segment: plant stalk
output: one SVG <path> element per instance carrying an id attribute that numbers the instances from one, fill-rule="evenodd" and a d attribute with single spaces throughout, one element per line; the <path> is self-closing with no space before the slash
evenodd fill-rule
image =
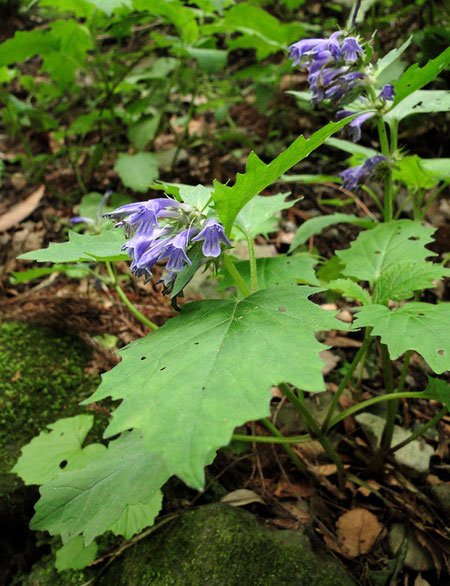
<path id="1" fill-rule="evenodd" d="M 225 254 L 223 256 L 224 261 L 224 265 L 226 269 L 232 278 L 238 289 L 244 297 L 248 297 L 251 293 L 251 292 L 241 275 L 235 266 L 232 258 L 229 255 Z"/>

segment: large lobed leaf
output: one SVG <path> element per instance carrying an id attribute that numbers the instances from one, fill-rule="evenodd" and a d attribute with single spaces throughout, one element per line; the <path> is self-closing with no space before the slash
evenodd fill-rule
<path id="1" fill-rule="evenodd" d="M 229 442 L 235 426 L 269 415 L 270 387 L 285 380 L 311 392 L 325 389 L 321 371 L 323 364 L 318 354 L 324 347 L 316 339 L 313 332 L 344 327 L 333 316 L 308 300 L 308 296 L 319 291 L 313 288 L 286 285 L 263 290 L 240 301 L 214 300 L 195 302 L 184 306 L 181 314 L 155 333 L 133 343 L 122 352 L 122 362 L 111 371 L 105 374 L 101 386 L 87 402 L 97 401 L 108 396 L 124 400 L 116 410 L 105 435 L 109 437 L 133 427 L 141 431 L 148 450 L 164 457 L 172 473 L 177 475 L 193 488 L 202 488 L 204 480 L 204 467 L 214 451 Z"/>
<path id="2" fill-rule="evenodd" d="M 363 307 L 358 313 L 355 323 L 356 327 L 364 326 L 373 328 L 373 334 L 381 337 L 381 341 L 387 345 L 391 358 L 395 359 L 408 350 L 414 350 L 421 354 L 435 372 L 439 374 L 450 368 L 450 339 L 448 333 L 450 329 L 450 303 L 444 303 L 437 305 L 420 302 L 411 302 L 393 311 L 382 305 L 375 305 Z"/>
<path id="3" fill-rule="evenodd" d="M 414 291 L 433 286 L 432 280 L 449 274 L 449 270 L 440 265 L 424 261 L 428 257 L 437 255 L 424 247 L 432 241 L 431 235 L 436 229 L 420 225 L 420 223 L 405 219 L 381 224 L 372 230 L 360 233 L 358 237 L 349 248 L 336 253 L 346 267 L 341 271 L 344 275 L 374 283 L 376 287 L 376 300 L 383 303 L 389 299 L 401 300 L 411 297 Z"/>
<path id="4" fill-rule="evenodd" d="M 302 136 L 298 137 L 289 147 L 269 164 L 265 164 L 255 153 L 251 152 L 247 161 L 245 174 L 237 174 L 235 184 L 231 187 L 215 180 L 214 185 L 213 197 L 218 215 L 225 228 L 229 232 L 238 213 L 252 198 L 273 183 L 287 171 L 321 145 L 333 134 L 342 128 L 355 117 L 353 115 L 338 122 L 331 122 L 307 139 Z"/>

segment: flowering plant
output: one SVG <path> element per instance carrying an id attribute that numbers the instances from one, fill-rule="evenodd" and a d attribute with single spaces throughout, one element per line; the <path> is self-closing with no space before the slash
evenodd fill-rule
<path id="1" fill-rule="evenodd" d="M 329 123 L 306 140 L 302 135 L 267 165 L 252 151 L 245 169 L 232 186 L 215 181 L 213 188 L 165 184 L 166 197 L 121 205 L 105 214 L 117 227 L 96 235 L 72 233 L 68 242 L 23 255 L 22 259 L 63 263 L 96 261 L 95 278 L 114 288 L 136 317 L 153 331 L 121 352 L 122 361 L 104 376 L 99 389 L 83 404 L 91 404 L 109 397 L 119 401 L 103 437 L 110 443 L 82 445 L 93 421 L 90 414 L 59 421 L 25 447 L 14 471 L 27 483 L 42 485 L 31 526 L 62 537 L 65 567 L 94 560 L 97 549 L 95 539 L 107 531 L 130 537 L 153 523 L 162 505 L 161 487 L 174 474 L 195 490 L 204 488 L 204 469 L 213 459 L 217 450 L 233 441 L 280 443 L 302 475 L 307 473 L 304 463 L 291 446 L 315 438 L 336 467 L 340 495 L 345 489 L 345 478 L 365 484 L 345 468 L 332 432 L 345 418 L 377 403 L 386 403 L 384 430 L 372 458 L 372 469 L 381 472 L 386 458 L 438 422 L 450 405 L 449 387 L 442 379 L 430 377 L 426 390 L 404 390 L 411 352 L 420 353 L 437 375 L 450 366 L 450 348 L 443 324 L 450 326 L 450 304 L 434 304 L 410 299 L 450 273 L 443 264 L 425 260 L 434 254 L 426 248 L 434 230 L 411 218 L 393 219 L 393 203 L 401 191 L 393 191 L 393 175 L 406 182 L 405 160 L 397 148 L 397 124 L 423 101 L 422 87 L 434 79 L 448 61 L 449 51 L 420 68 L 412 66 L 400 78 L 375 89 L 380 73 L 400 55 L 405 46 L 371 66 L 368 61 L 371 55 L 360 38 L 338 30 L 327 39 L 304 39 L 290 47 L 294 63 L 307 69 L 313 101 L 346 108 L 339 121 Z M 286 204 L 283 196 L 262 197 L 257 195 L 346 126 L 358 139 L 363 121 L 376 117 L 381 149 L 341 174 L 344 187 L 351 191 L 376 170 L 385 173 L 384 224 L 375 216 L 364 218 L 343 214 L 314 218 L 301 225 L 290 248 L 292 254 L 322 228 L 337 222 L 350 222 L 365 227 L 348 249 L 336 252 L 340 273 L 330 278 L 325 271 L 315 271 L 317 256 L 307 252 L 256 260 L 254 239 Z M 113 262 L 129 258 L 131 273 L 148 281 L 157 263 L 165 261 L 164 291 L 176 300 L 197 269 L 211 265 L 235 288 L 227 297 L 186 303 L 178 316 L 159 327 L 131 305 L 120 285 Z M 308 408 L 304 395 L 326 390 L 319 353 L 323 348 L 315 333 L 336 330 L 364 331 L 362 342 L 334 394 L 323 422 L 319 423 Z M 398 404 L 401 398 L 430 398 L 443 404 L 436 416 L 399 445 L 391 446 Z M 377 340 L 386 392 L 360 402 L 354 374 Z M 271 420 L 271 387 L 275 385 L 302 417 L 305 434 L 284 437 Z M 355 322 L 349 327 L 309 298 L 328 291 L 354 301 Z M 243 233 L 249 249 L 249 261 L 239 261 L 229 253 L 237 233 Z M 354 389 L 354 404 L 338 413 L 340 396 L 349 385 Z M 269 435 L 251 433 L 249 428 L 234 429 L 259 419 Z M 391 362 L 404 355 L 401 373 L 396 379 Z M 354 143 L 333 140 L 354 154 Z M 35 467 L 36 456 L 45 461 L 45 466 Z M 386 124 L 390 130 L 390 144 L 387 139 Z"/>

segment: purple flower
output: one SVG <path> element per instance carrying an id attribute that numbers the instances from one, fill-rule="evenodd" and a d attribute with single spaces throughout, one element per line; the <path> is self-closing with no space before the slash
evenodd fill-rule
<path id="1" fill-rule="evenodd" d="M 351 121 L 348 125 L 347 128 L 348 133 L 351 137 L 354 142 L 358 142 L 361 137 L 361 125 L 367 120 L 371 118 L 375 115 L 375 111 L 368 111 L 362 113 Z M 345 117 L 357 113 L 349 111 L 342 110 L 337 112 L 338 120 Z"/>
<path id="2" fill-rule="evenodd" d="M 178 272 L 182 270 L 184 263 L 192 264 L 185 251 L 191 236 L 197 234 L 199 228 L 190 228 L 181 232 L 171 239 L 169 243 L 166 246 L 163 253 L 161 254 L 160 259 L 167 256 L 168 260 L 165 268 L 170 272 Z"/>
<path id="3" fill-rule="evenodd" d="M 363 48 L 360 46 L 355 37 L 347 37 L 344 41 L 342 47 L 342 52 L 344 57 L 346 61 L 352 63 L 356 61 L 358 57 L 358 54 L 363 53 Z"/>
<path id="4" fill-rule="evenodd" d="M 377 97 L 377 99 L 392 100 L 390 101 L 394 100 L 395 93 L 394 88 L 392 84 L 387 84 L 385 85 L 384 85 L 381 91 Z"/>
<path id="5" fill-rule="evenodd" d="M 364 164 L 349 168 L 340 173 L 343 187 L 349 190 L 354 190 L 361 183 L 371 175 L 372 175 L 378 165 L 382 162 L 388 160 L 387 157 L 381 155 L 377 155 L 366 160 Z"/>
<path id="6" fill-rule="evenodd" d="M 77 217 L 71 217 L 69 221 L 74 225 L 81 223 L 92 224 L 90 225 L 97 223 L 91 218 L 79 216 L 75 216 Z"/>
<path id="7" fill-rule="evenodd" d="M 193 242 L 203 240 L 204 242 L 202 248 L 203 254 L 208 257 L 218 257 L 221 253 L 220 241 L 221 242 L 228 246 L 232 245 L 226 236 L 224 231 L 224 227 L 218 222 L 208 218 L 203 229 L 196 237 L 192 239 Z"/>
<path id="8" fill-rule="evenodd" d="M 141 234 L 145 233 L 148 237 L 152 235 L 154 228 L 158 226 L 157 218 L 161 216 L 166 216 L 169 212 L 165 212 L 166 208 L 175 208 L 181 205 L 179 202 L 168 198 L 158 198 L 146 201 L 127 204 L 118 208 L 112 212 L 103 215 L 105 217 L 118 221 L 115 227 L 125 226 L 125 237 L 130 237 L 139 230 Z"/>

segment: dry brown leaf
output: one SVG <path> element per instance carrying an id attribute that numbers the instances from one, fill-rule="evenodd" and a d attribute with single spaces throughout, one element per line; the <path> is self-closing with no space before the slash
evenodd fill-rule
<path id="1" fill-rule="evenodd" d="M 311 482 L 303 484 L 298 482 L 294 483 L 289 482 L 283 478 L 281 478 L 276 487 L 274 492 L 274 496 L 278 498 L 286 498 L 299 497 L 306 498 L 311 496 L 315 494 L 316 490 L 314 486 Z"/>
<path id="2" fill-rule="evenodd" d="M 357 491 L 359 493 L 366 497 L 374 493 L 368 488 L 364 486 L 360 486 Z M 373 480 L 368 480 L 367 483 L 370 486 L 374 489 L 378 491 L 381 487 L 381 486 L 377 481 Z"/>
<path id="3" fill-rule="evenodd" d="M 341 516 L 337 522 L 337 537 L 341 544 L 339 549 L 340 553 L 346 557 L 353 558 L 366 554 L 370 551 L 381 532 L 383 527 L 374 514 L 365 509 L 359 508 L 355 508 Z"/>
<path id="4" fill-rule="evenodd" d="M 335 347 L 353 347 L 357 348 L 361 347 L 362 343 L 361 341 L 355 340 L 349 337 L 336 335 L 332 333 L 325 335 L 325 344 Z"/>
<path id="5" fill-rule="evenodd" d="M 15 206 L 9 211 L 0 217 L 0 231 L 5 231 L 14 226 L 30 215 L 37 207 L 45 192 L 45 186 L 43 184 L 27 198 Z"/>
<path id="6" fill-rule="evenodd" d="M 221 501 L 228 504 L 232 506 L 244 506 L 256 502 L 264 504 L 264 501 L 258 494 L 251 490 L 245 489 L 239 489 L 229 493 L 222 498 Z"/>
<path id="7" fill-rule="evenodd" d="M 325 362 L 324 366 L 322 368 L 322 375 L 325 376 L 334 370 L 334 368 L 340 363 L 341 359 L 338 355 L 334 353 L 329 350 L 324 350 L 319 353 L 320 358 Z"/>
<path id="8" fill-rule="evenodd" d="M 296 520 L 305 525 L 311 522 L 312 518 L 308 510 L 307 504 L 303 502 L 299 500 L 295 502 L 287 502 L 282 505 L 284 509 L 286 509 Z"/>
<path id="9" fill-rule="evenodd" d="M 419 573 L 415 580 L 414 585 L 415 586 L 431 586 L 430 583 L 423 578 L 420 573 Z"/>
<path id="10" fill-rule="evenodd" d="M 314 468 L 317 474 L 319 474 L 323 476 L 329 476 L 337 473 L 337 466 L 334 464 L 323 464 L 325 465 L 320 465 L 314 466 Z M 344 468 L 347 469 L 349 468 L 349 465 L 344 465 Z"/>

